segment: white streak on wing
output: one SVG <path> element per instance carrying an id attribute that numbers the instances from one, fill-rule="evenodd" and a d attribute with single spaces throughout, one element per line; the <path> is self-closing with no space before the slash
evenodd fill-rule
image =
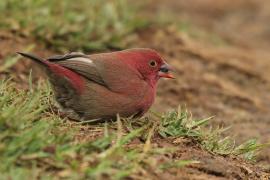
<path id="1" fill-rule="evenodd" d="M 69 60 L 73 60 L 83 62 L 85 63 L 93 66 L 94 64 L 92 60 L 88 58 L 79 57 L 77 58 L 73 58 Z"/>

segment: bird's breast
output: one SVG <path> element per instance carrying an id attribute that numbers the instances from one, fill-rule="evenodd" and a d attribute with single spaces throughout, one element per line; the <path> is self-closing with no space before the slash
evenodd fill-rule
<path id="1" fill-rule="evenodd" d="M 141 101 L 138 106 L 138 107 L 142 112 L 142 114 L 146 113 L 152 105 L 154 103 L 156 92 L 155 88 L 151 88 L 153 87 L 149 88 L 145 91 L 143 92 L 145 92 L 143 97 Z"/>

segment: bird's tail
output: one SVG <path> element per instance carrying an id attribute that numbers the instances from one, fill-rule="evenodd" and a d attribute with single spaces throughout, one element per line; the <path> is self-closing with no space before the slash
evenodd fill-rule
<path id="1" fill-rule="evenodd" d="M 45 66 L 43 65 L 48 66 L 48 62 L 44 60 L 41 58 L 37 57 L 34 55 L 26 53 L 18 52 L 17 53 L 29 59 L 34 61 L 39 64 Z"/>
<path id="2" fill-rule="evenodd" d="M 66 86 L 68 82 L 68 86 L 69 85 L 71 84 L 73 88 L 79 92 L 80 94 L 84 87 L 84 86 L 82 78 L 76 73 L 67 68 L 64 67 L 58 64 L 54 63 L 51 62 L 35 56 L 36 55 L 28 54 L 29 53 L 16 52 L 21 55 L 45 67 L 46 72 L 52 84 L 53 84 L 56 86 L 61 88 L 61 86 L 67 87 Z M 67 78 L 69 80 L 67 83 Z M 61 83 L 58 85 L 56 84 Z"/>

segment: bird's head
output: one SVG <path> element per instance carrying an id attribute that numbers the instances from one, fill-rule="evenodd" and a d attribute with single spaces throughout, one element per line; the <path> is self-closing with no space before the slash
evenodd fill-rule
<path id="1" fill-rule="evenodd" d="M 140 73 L 140 74 L 151 86 L 155 86 L 157 82 L 160 78 L 174 78 L 172 74 L 170 74 L 170 71 L 172 71 L 172 67 L 166 63 L 163 59 L 155 50 L 143 48 L 133 48 L 135 49 L 130 49 L 122 51 L 120 51 L 119 56 L 121 60 L 122 60 L 130 66 Z"/>

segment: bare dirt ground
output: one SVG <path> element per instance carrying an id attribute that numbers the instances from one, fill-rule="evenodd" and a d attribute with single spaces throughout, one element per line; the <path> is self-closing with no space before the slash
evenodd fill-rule
<path id="1" fill-rule="evenodd" d="M 157 100 L 153 109 L 157 111 L 166 108 L 174 108 L 179 105 L 186 105 L 191 111 L 195 117 L 200 117 L 215 116 L 213 124 L 218 125 L 231 126 L 229 134 L 234 134 L 238 143 L 251 138 L 257 138 L 260 142 L 265 143 L 270 141 L 270 55 L 269 51 L 270 45 L 270 29 L 268 24 L 270 16 L 270 2 L 261 0 L 239 0 L 229 1 L 223 0 L 219 1 L 209 0 L 202 1 L 198 0 L 184 1 L 173 0 L 171 1 L 161 1 L 152 3 L 152 10 L 158 14 L 164 14 L 168 17 L 174 17 L 176 21 L 187 21 L 192 23 L 200 31 L 206 32 L 209 35 L 213 34 L 221 39 L 222 43 L 211 42 L 211 38 L 193 38 L 179 31 L 176 26 L 165 27 L 160 29 L 152 29 L 151 31 L 141 33 L 141 46 L 149 46 L 158 50 L 164 55 L 169 63 L 173 65 L 176 69 L 177 78 L 174 82 L 170 81 L 164 81 L 159 84 L 160 86 Z M 259 162 L 269 168 L 270 160 L 270 149 L 266 149 L 259 157 Z"/>
<path id="2" fill-rule="evenodd" d="M 234 135 L 238 143 L 251 138 L 257 138 L 262 143 L 269 142 L 270 138 L 270 30 L 269 22 L 270 14 L 270 1 L 264 0 L 236 0 L 232 1 L 222 0 L 217 1 L 213 0 L 194 0 L 186 1 L 178 0 L 162 1 L 153 1 L 147 10 L 149 16 L 157 16 L 162 13 L 169 17 L 173 17 L 177 21 L 188 21 L 199 31 L 203 31 L 207 36 L 196 38 L 190 36 L 180 31 L 176 25 L 170 25 L 162 27 L 154 27 L 139 33 L 139 38 L 136 47 L 150 47 L 159 51 L 175 69 L 176 80 L 160 82 L 158 94 L 153 110 L 162 112 L 167 109 L 175 108 L 179 105 L 186 105 L 195 117 L 203 117 L 216 116 L 212 121 L 213 125 L 231 126 L 229 134 Z M 157 138 L 153 146 L 179 146 L 179 150 L 168 158 L 181 159 L 195 159 L 203 162 L 180 169 L 173 169 L 162 174 L 148 174 L 149 179 L 265 179 L 269 179 L 270 167 L 270 149 L 265 149 L 259 156 L 257 165 L 251 165 L 238 158 L 217 156 L 204 151 L 196 144 L 187 140 L 161 140 Z M 15 38 L 11 33 L 1 32 L 0 37 L 0 59 L 21 49 L 33 41 L 19 37 Z M 16 82 L 28 82 L 21 74 L 29 74 L 29 61 L 22 61 L 12 68 L 13 77 L 16 73 Z M 54 53 L 37 45 L 34 52 L 40 55 L 50 55 Z M 216 36 L 213 41 L 208 39 L 212 34 L 219 37 L 216 43 Z M 1 78 L 10 76 L 10 73 L 0 74 Z M 261 166 L 265 169 L 263 173 Z"/>

